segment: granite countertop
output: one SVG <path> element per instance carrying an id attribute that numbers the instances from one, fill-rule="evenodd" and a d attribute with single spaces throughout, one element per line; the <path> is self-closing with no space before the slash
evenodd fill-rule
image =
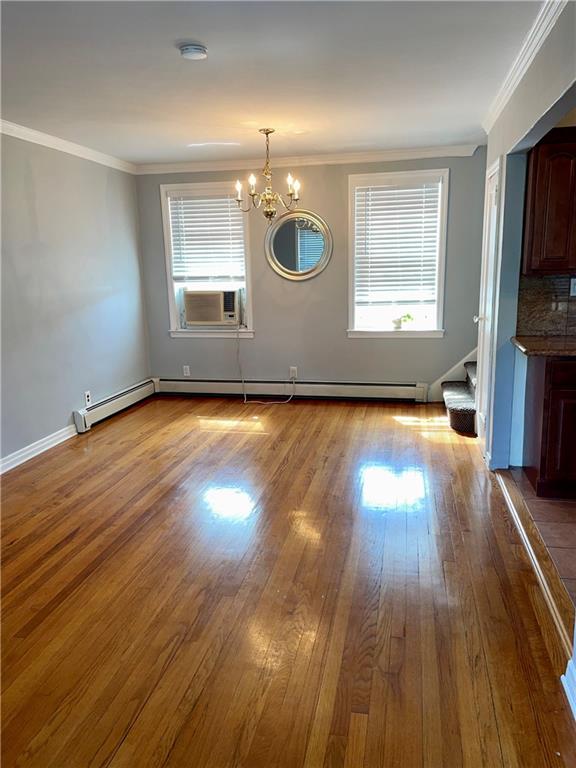
<path id="1" fill-rule="evenodd" d="M 569 336 L 524 336 L 512 337 L 511 343 L 527 356 L 543 356 L 550 357 L 559 356 L 576 357 L 576 335 Z"/>

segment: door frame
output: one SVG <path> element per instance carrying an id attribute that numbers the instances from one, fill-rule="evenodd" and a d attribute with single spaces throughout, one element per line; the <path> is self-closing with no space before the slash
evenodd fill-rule
<path id="1" fill-rule="evenodd" d="M 504 164 L 501 156 L 486 170 L 485 188 L 481 276 L 478 316 L 478 365 L 476 399 L 476 428 L 485 463 L 490 464 L 493 431 L 492 422 L 494 395 L 494 386 L 498 330 L 498 303 L 502 250 L 502 192 L 504 181 Z M 490 251 L 491 202 L 489 191 L 494 178 L 496 176 L 494 248 Z M 483 321 L 486 314 L 486 300 L 491 295 L 490 315 L 491 319 L 490 334 L 485 334 Z M 478 409 L 478 405 L 481 396 L 485 398 L 484 422 Z M 486 371 L 483 365 L 486 345 L 488 349 L 487 359 L 488 363 Z"/>

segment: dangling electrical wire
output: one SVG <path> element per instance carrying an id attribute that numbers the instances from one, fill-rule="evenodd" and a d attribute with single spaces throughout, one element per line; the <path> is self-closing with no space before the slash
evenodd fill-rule
<path id="1" fill-rule="evenodd" d="M 295 397 L 296 391 L 296 381 L 293 377 L 291 380 L 292 384 L 292 394 L 287 399 L 279 401 L 267 400 L 269 401 L 249 400 L 247 395 L 245 382 L 241 360 L 240 347 L 240 324 L 236 328 L 237 332 L 236 337 L 236 351 L 237 363 L 241 381 L 243 400 L 244 404 L 259 404 L 263 405 L 286 404 L 290 402 Z"/>

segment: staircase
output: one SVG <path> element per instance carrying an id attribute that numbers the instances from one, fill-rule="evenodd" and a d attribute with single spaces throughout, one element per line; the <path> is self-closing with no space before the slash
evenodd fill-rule
<path id="1" fill-rule="evenodd" d="M 477 379 L 477 362 L 468 362 L 464 364 L 466 372 L 466 381 L 447 381 L 441 383 L 443 397 L 448 413 L 451 428 L 460 433 L 472 435 L 476 434 L 475 427 L 475 398 Z"/>

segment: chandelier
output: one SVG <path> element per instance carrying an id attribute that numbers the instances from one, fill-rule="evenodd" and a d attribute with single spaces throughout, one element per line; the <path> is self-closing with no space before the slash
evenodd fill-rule
<path id="1" fill-rule="evenodd" d="M 272 173 L 270 163 L 269 137 L 275 130 L 270 128 L 262 128 L 259 132 L 265 135 L 266 147 L 266 160 L 261 174 L 266 180 L 266 185 L 263 192 L 256 192 L 256 178 L 253 173 L 248 177 L 250 203 L 246 209 L 242 207 L 243 202 L 242 183 L 237 179 L 236 186 L 236 201 L 240 209 L 246 213 L 253 209 L 257 209 L 262 206 L 263 213 L 270 224 L 277 214 L 277 206 L 281 205 L 285 210 L 291 210 L 296 207 L 299 199 L 300 182 L 289 174 L 287 178 L 288 192 L 286 197 L 272 190 Z"/>

